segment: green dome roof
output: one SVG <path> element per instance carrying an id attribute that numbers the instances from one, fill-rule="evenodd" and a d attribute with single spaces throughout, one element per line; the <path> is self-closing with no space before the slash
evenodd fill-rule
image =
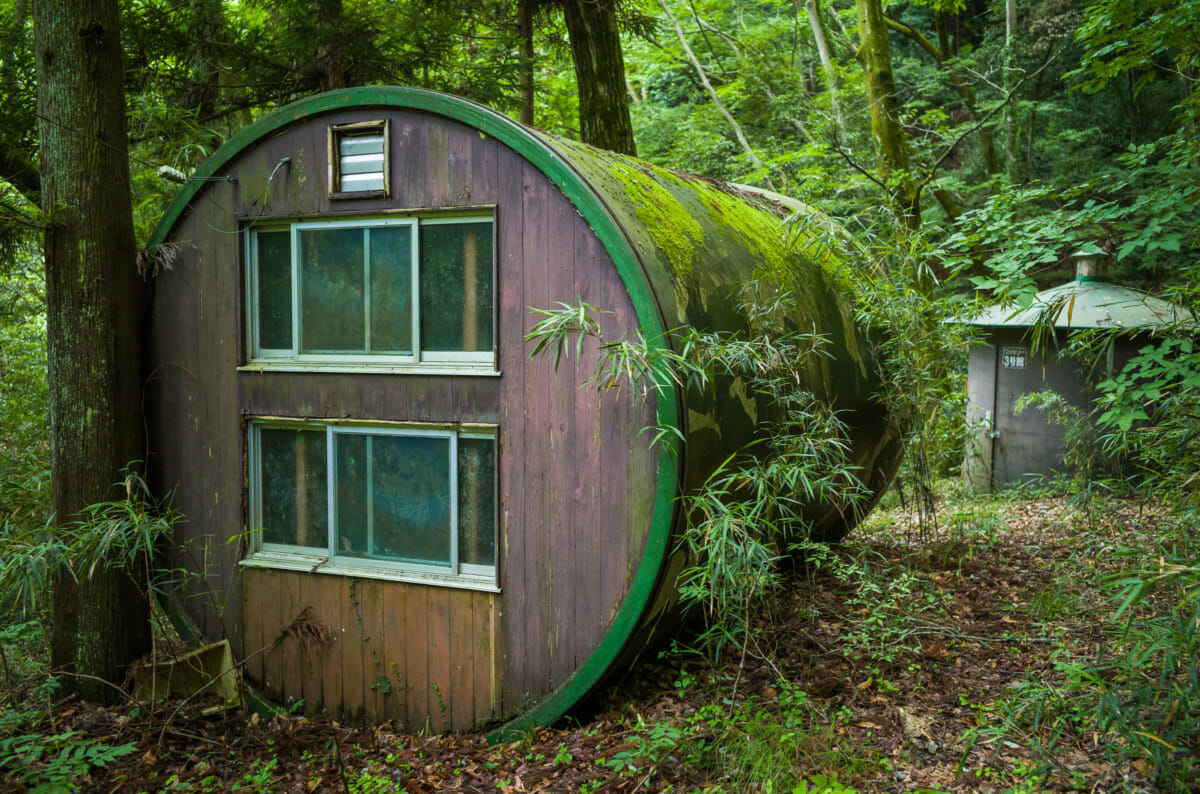
<path id="1" fill-rule="evenodd" d="M 1053 327 L 1068 329 L 1102 329 L 1121 328 L 1155 330 L 1183 323 L 1195 324 L 1195 318 L 1189 310 L 1139 290 L 1121 286 L 1096 277 L 1082 277 L 1062 285 L 1037 293 L 1029 308 L 1022 308 L 1016 302 L 992 306 L 965 322 L 972 325 L 991 327 L 1032 327 L 1047 312 L 1053 312 Z"/>

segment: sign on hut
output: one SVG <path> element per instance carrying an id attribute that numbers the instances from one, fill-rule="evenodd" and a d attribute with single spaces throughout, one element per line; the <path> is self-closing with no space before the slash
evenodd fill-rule
<path id="1" fill-rule="evenodd" d="M 734 331 L 748 327 L 738 289 L 758 278 L 794 293 L 793 327 L 825 335 L 828 353 L 805 362 L 806 387 L 838 409 L 853 432 L 852 459 L 871 488 L 881 491 L 895 464 L 897 445 L 875 400 L 875 365 L 834 285 L 837 262 L 804 237 L 788 246 L 778 206 L 758 196 L 558 138 L 461 99 L 413 89 L 363 88 L 325 94 L 289 105 L 237 134 L 198 170 L 163 219 L 154 241 L 169 266 L 154 282 L 146 395 L 153 481 L 186 515 L 171 562 L 198 575 L 188 586 L 183 606 L 208 638 L 229 640 L 250 684 L 277 701 L 355 721 L 392 719 L 406 726 L 463 729 L 521 716 L 522 725 L 555 720 L 636 656 L 676 599 L 682 496 L 751 435 L 759 405 L 742 383 L 724 383 L 715 394 L 686 394 L 670 382 L 656 393 L 580 388 L 598 361 L 594 345 L 561 363 L 531 357 L 525 339 L 541 309 L 583 301 L 598 308 L 605 337 L 665 340 L 679 327 Z M 685 440 L 650 446 L 642 430 L 657 423 L 678 427 Z M 836 538 L 846 529 L 830 510 L 815 531 Z"/>
<path id="2" fill-rule="evenodd" d="M 1054 474 L 1068 473 L 1064 458 L 1064 426 L 1051 422 L 1046 411 L 1030 407 L 1017 413 L 1017 403 L 1023 395 L 1047 391 L 1057 392 L 1067 403 L 1089 412 L 1093 401 L 1087 387 L 1089 375 L 1081 362 L 1066 353 L 1068 337 L 1073 331 L 1099 329 L 1123 331 L 1110 338 L 1102 361 L 1103 375 L 1119 371 L 1145 342 L 1148 335 L 1191 318 L 1185 310 L 1162 299 L 1113 283 L 1098 272 L 1099 249 L 1087 249 L 1076 254 L 1077 272 L 1075 280 L 1038 293 L 1027 309 L 1015 304 L 993 306 L 967 322 L 982 329 L 982 338 L 969 350 L 967 423 L 970 429 L 965 470 L 974 489 L 980 492 Z M 1051 330 L 1043 345 L 1032 345 L 1035 325 Z"/>

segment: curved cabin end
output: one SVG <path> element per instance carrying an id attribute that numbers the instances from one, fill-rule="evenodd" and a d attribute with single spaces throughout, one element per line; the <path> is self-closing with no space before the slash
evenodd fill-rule
<path id="1" fill-rule="evenodd" d="M 751 436 L 754 412 L 734 386 L 710 403 L 668 388 L 656 397 L 578 387 L 595 371 L 596 349 L 553 361 L 529 358 L 525 337 L 538 318 L 530 309 L 585 301 L 600 309 L 604 336 L 662 339 L 682 324 L 728 332 L 748 327 L 736 289 L 767 273 L 800 296 L 792 323 L 830 336 L 836 362 L 811 361 L 811 388 L 856 416 L 857 454 L 883 478 L 895 444 L 869 398 L 875 384 L 871 362 L 820 252 L 787 248 L 780 218 L 720 187 L 539 133 L 468 101 L 416 89 L 363 87 L 295 102 L 242 131 L 205 162 L 166 214 L 153 241 L 166 268 L 154 280 L 147 350 L 146 402 L 152 481 L 188 517 L 168 555 L 172 566 L 191 572 L 183 606 L 208 638 L 229 638 L 251 684 L 275 700 L 350 721 L 394 720 L 410 728 L 469 729 L 516 717 L 538 725 L 559 718 L 635 655 L 676 597 L 678 498 L 696 478 Z M 642 429 L 660 423 L 685 429 L 684 448 L 648 447 Z"/>
<path id="2" fill-rule="evenodd" d="M 359 89 L 301 101 L 251 126 L 213 155 L 170 209 L 156 236 L 160 258 L 172 262 L 155 280 L 147 368 L 147 414 L 152 441 L 151 476 L 187 516 L 170 563 L 193 573 L 183 606 L 207 637 L 230 639 L 251 683 L 272 699 L 348 720 L 395 720 L 412 728 L 463 729 L 485 725 L 541 703 L 578 700 L 596 684 L 640 618 L 666 552 L 677 479 L 667 450 L 648 449 L 637 432 L 659 420 L 675 421 L 675 403 L 576 388 L 594 370 L 595 351 L 565 361 L 557 374 L 548 360 L 528 360 L 524 337 L 536 320 L 529 307 L 584 300 L 605 310 L 604 333 L 617 337 L 656 327 L 657 313 L 631 252 L 620 252 L 620 229 L 588 219 L 588 188 L 540 141 L 501 115 L 451 97 L 407 89 Z"/>

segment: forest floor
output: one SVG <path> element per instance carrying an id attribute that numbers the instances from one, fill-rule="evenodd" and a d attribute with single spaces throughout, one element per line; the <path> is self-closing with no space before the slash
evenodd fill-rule
<path id="1" fill-rule="evenodd" d="M 880 511 L 819 565 L 791 572 L 783 592 L 757 614 L 752 652 L 719 661 L 677 648 L 642 662 L 572 725 L 532 730 L 518 742 L 490 745 L 481 734 L 412 735 L 388 725 L 359 729 L 293 715 L 262 719 L 237 712 L 207 718 L 163 709 L 59 703 L 49 733 L 74 733 L 71 744 L 137 745 L 63 790 L 124 791 L 384 792 L 753 791 L 795 792 L 1152 791 L 1145 764 L 1106 762 L 1103 743 L 1086 737 L 1059 737 L 1052 766 L 1038 765 L 1030 749 L 1038 733 L 1008 726 L 1037 690 L 1052 691 L 1062 680 L 1063 659 L 1093 659 L 1115 605 L 1104 581 L 1121 570 L 1121 549 L 1155 547 L 1158 518 L 1143 506 L 1113 504 L 1086 514 L 1054 498 L 983 502 L 942 510 L 937 529 L 919 529 L 904 510 Z M 22 791 L 21 777 L 12 766 L 0 772 L 0 789 Z"/>

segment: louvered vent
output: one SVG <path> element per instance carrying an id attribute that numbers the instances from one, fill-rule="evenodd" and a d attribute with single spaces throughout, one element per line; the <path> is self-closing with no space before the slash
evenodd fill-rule
<path id="1" fill-rule="evenodd" d="M 331 183 L 333 196 L 388 195 L 388 132 L 386 120 L 330 126 Z"/>

